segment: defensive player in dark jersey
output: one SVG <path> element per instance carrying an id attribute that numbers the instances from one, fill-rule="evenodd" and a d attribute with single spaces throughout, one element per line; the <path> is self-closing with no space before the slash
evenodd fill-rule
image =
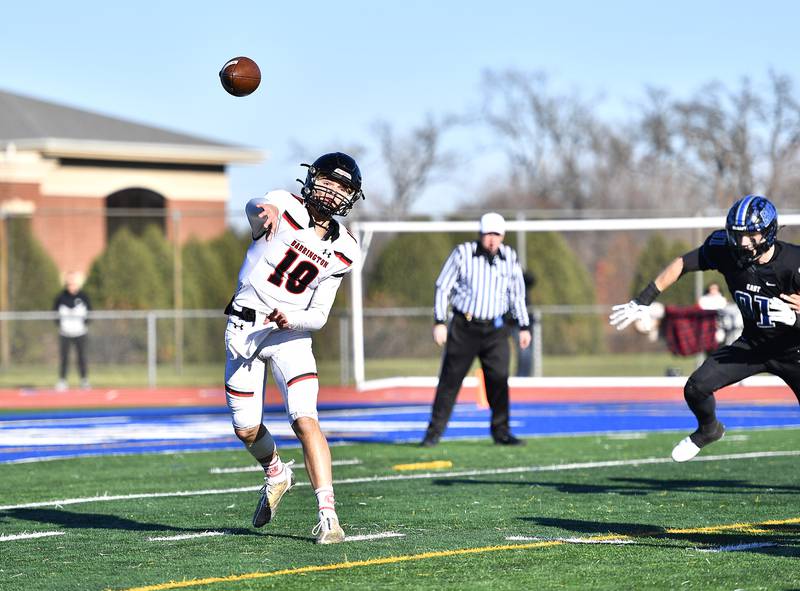
<path id="1" fill-rule="evenodd" d="M 800 292 L 800 246 L 777 240 L 778 218 L 776 207 L 762 195 L 747 195 L 735 203 L 728 212 L 725 230 L 714 231 L 699 248 L 673 260 L 633 301 L 614 307 L 609 319 L 611 324 L 621 330 L 647 313 L 647 308 L 659 294 L 688 272 L 714 269 L 722 274 L 744 320 L 744 329 L 740 339 L 712 353 L 689 378 L 684 389 L 684 398 L 699 422 L 697 430 L 679 442 L 672 451 L 672 458 L 678 462 L 688 461 L 697 455 L 701 448 L 720 439 L 726 429 L 716 418 L 714 391 L 755 374 L 766 372 L 779 376 L 789 385 L 800 402 L 800 322 L 794 308 L 786 300 L 792 301 L 790 295 Z"/>

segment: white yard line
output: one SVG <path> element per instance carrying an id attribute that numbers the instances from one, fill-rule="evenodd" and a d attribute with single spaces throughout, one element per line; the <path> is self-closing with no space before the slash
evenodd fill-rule
<path id="1" fill-rule="evenodd" d="M 726 435 L 725 439 L 727 442 L 736 441 L 748 441 L 750 437 L 749 435 L 743 434 L 735 434 L 733 435 Z"/>
<path id="2" fill-rule="evenodd" d="M 374 407 L 334 410 L 324 410 L 319 413 L 321 419 L 332 417 L 348 417 L 371 416 L 379 416 L 383 415 L 394 416 L 401 414 L 415 414 L 422 413 L 429 414 L 431 409 L 431 404 L 426 405 Z"/>
<path id="3" fill-rule="evenodd" d="M 217 467 L 209 469 L 209 473 L 214 474 L 227 474 L 234 473 L 257 472 L 263 472 L 263 468 L 257 464 L 253 465 L 240 467 L 222 468 L 217 468 Z M 357 465 L 362 463 L 362 461 L 358 459 L 351 459 L 349 460 L 336 460 L 332 462 L 332 466 L 351 465 Z M 305 468 L 305 463 L 295 464 L 292 468 Z"/>
<path id="4" fill-rule="evenodd" d="M 59 531 L 51 531 L 47 532 L 41 532 L 27 533 L 12 535 L 0 535 L 0 542 L 17 540 L 38 538 L 56 536 L 64 535 L 67 532 Z"/>
<path id="5" fill-rule="evenodd" d="M 648 435 L 647 433 L 635 432 L 622 432 L 618 433 L 611 433 L 607 435 L 607 439 L 618 440 L 639 440 L 646 439 Z"/>
<path id="6" fill-rule="evenodd" d="M 191 539 L 198 538 L 218 536 L 227 535 L 226 532 L 214 531 L 207 531 L 203 532 L 194 534 L 186 534 L 173 536 L 159 537 L 154 537 L 148 538 L 148 541 L 171 541 Z"/>
<path id="7" fill-rule="evenodd" d="M 731 552 L 747 550 L 758 548 L 773 547 L 779 546 L 777 543 L 767 542 L 762 543 L 747 543 L 743 544 L 722 546 L 713 548 L 696 548 L 700 552 L 712 553 L 723 552 Z"/>
<path id="8" fill-rule="evenodd" d="M 672 458 L 650 457 L 637 459 L 557 464 L 538 466 L 526 466 L 492 469 L 421 473 L 366 477 L 335 480 L 334 485 L 408 480 L 435 479 L 454 477 L 480 476 L 521 473 L 556 472 L 574 470 L 662 464 L 673 464 Z M 139 493 L 123 495 L 108 495 L 46 501 L 0 506 L 0 511 L 28 508 L 70 505 L 97 502 L 151 498 L 182 497 L 259 491 L 261 485 L 245 487 L 152 493 Z M 694 458 L 691 462 L 707 462 L 752 459 L 771 457 L 787 457 L 800 456 L 800 450 L 772 451 L 701 456 Z M 299 482 L 294 486 L 309 486 L 309 482 Z"/>
<path id="9" fill-rule="evenodd" d="M 364 541 L 368 540 L 389 538 L 400 537 L 405 537 L 405 534 L 400 533 L 396 532 L 385 532 L 381 533 L 373 534 L 350 536 L 346 536 L 344 541 L 347 542 Z"/>
<path id="10" fill-rule="evenodd" d="M 562 538 L 558 538 L 522 536 L 507 536 L 504 540 L 511 541 L 555 541 L 568 543 L 587 544 L 632 544 L 636 543 L 635 540 L 623 538 L 605 539 L 579 538 L 574 537 Z"/>
<path id="11" fill-rule="evenodd" d="M 110 425 L 123 424 L 131 422 L 131 417 L 123 415 L 116 415 L 112 416 L 86 417 L 69 418 L 63 417 L 36 419 L 2 420 L 3 427 L 9 429 L 16 428 L 45 427 L 71 425 L 84 425 L 88 422 L 94 425 Z"/>

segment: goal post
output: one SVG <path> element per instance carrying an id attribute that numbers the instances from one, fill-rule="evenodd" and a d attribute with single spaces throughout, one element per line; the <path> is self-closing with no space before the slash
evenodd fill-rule
<path id="1" fill-rule="evenodd" d="M 365 390 L 380 384 L 428 386 L 436 382 L 429 377 L 404 376 L 376 381 L 374 385 L 367 381 L 365 367 L 364 312 L 364 265 L 373 236 L 377 234 L 422 233 L 479 233 L 479 221 L 356 221 L 349 226 L 361 243 L 362 259 L 355 264 L 351 274 L 350 288 L 351 292 L 352 362 L 355 385 L 358 390 Z M 568 233 L 573 232 L 658 231 L 723 228 L 725 224 L 725 215 L 712 216 L 580 219 L 532 220 L 516 218 L 506 220 L 506 234 L 517 232 L 523 238 L 525 233 L 548 232 Z M 779 216 L 780 227 L 800 225 L 800 213 Z M 553 381 L 559 378 L 512 378 L 514 382 L 533 385 Z M 655 378 L 665 385 L 673 378 Z M 517 242 L 524 245 L 524 238 Z M 465 385 L 471 384 L 468 377 Z"/>

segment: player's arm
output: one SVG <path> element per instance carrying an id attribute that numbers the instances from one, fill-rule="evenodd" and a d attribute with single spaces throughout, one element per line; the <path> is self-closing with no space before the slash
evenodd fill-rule
<path id="1" fill-rule="evenodd" d="M 323 327 L 326 323 L 337 292 L 344 276 L 360 263 L 361 257 L 361 250 L 356 242 L 350 243 L 345 241 L 345 243 L 338 242 L 337 245 L 344 250 L 339 254 L 343 255 L 345 266 L 341 271 L 333 274 L 321 280 L 317 286 L 306 309 L 282 313 L 276 311 L 272 313 L 277 316 L 271 319 L 275 321 L 279 328 L 288 328 L 300 331 L 315 331 Z"/>
<path id="2" fill-rule="evenodd" d="M 647 307 L 655 301 L 660 294 L 671 286 L 686 273 L 701 270 L 701 249 L 696 249 L 672 260 L 642 291 L 639 295 L 628 303 L 613 306 L 609 320 L 610 324 L 618 329 L 622 330 L 638 319 L 647 314 Z"/>
<path id="3" fill-rule="evenodd" d="M 792 293 L 786 294 L 780 294 L 780 298 L 785 301 L 794 312 L 800 313 L 800 274 L 796 273 L 793 273 L 788 291 L 792 291 Z"/>
<path id="4" fill-rule="evenodd" d="M 664 291 L 676 282 L 683 274 L 700 270 L 700 249 L 696 249 L 692 251 L 674 259 L 658 275 L 653 282 L 658 291 L 657 295 Z"/>
<path id="5" fill-rule="evenodd" d="M 326 323 L 344 274 L 336 274 L 321 281 L 315 290 L 310 303 L 307 309 L 283 313 L 275 309 L 268 319 L 275 322 L 279 328 L 288 328 L 299 331 L 315 331 L 321 329 Z"/>
<path id="6" fill-rule="evenodd" d="M 800 293 L 796 293 L 792 294 L 780 294 L 780 298 L 788 303 L 791 308 L 796 312 L 800 312 Z"/>
<path id="7" fill-rule="evenodd" d="M 788 290 L 793 292 L 789 294 L 781 293 L 780 298 L 771 298 L 769 304 L 769 317 L 771 321 L 780 323 L 800 328 L 800 274 L 793 273 Z"/>
<path id="8" fill-rule="evenodd" d="M 276 233 L 281 217 L 287 206 L 287 196 L 291 199 L 291 195 L 282 191 L 271 191 L 264 196 L 252 199 L 246 204 L 245 210 L 251 229 L 251 233 L 253 240 L 258 240 L 264 235 L 268 241 Z"/>

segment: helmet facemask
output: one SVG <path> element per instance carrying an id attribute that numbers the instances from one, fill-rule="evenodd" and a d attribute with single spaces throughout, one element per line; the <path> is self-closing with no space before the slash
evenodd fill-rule
<path id="1" fill-rule="evenodd" d="M 774 242 L 769 242 L 764 235 L 759 232 L 751 233 L 751 232 L 726 229 L 728 244 L 739 267 L 744 268 L 754 264 L 763 254 L 767 252 Z M 744 246 L 743 243 L 748 237 L 750 246 Z M 752 240 L 758 236 L 758 241 Z"/>
<path id="2" fill-rule="evenodd" d="M 315 173 L 314 167 L 310 165 L 302 165 L 308 166 L 309 170 L 301 191 L 305 201 L 324 217 L 329 218 L 333 216 L 346 216 L 350 211 L 355 203 L 363 197 L 363 192 L 355 189 L 346 178 L 338 175 L 323 176 Z M 334 181 L 332 182 L 321 182 L 319 181 Z"/>
<path id="3" fill-rule="evenodd" d="M 361 188 L 361 180 L 360 175 L 354 179 L 350 172 L 342 168 L 336 167 L 331 170 L 321 171 L 312 164 L 302 164 L 309 169 L 301 192 L 305 201 L 323 217 L 328 218 L 337 215 L 346 217 L 357 201 L 364 198 L 364 194 Z"/>

